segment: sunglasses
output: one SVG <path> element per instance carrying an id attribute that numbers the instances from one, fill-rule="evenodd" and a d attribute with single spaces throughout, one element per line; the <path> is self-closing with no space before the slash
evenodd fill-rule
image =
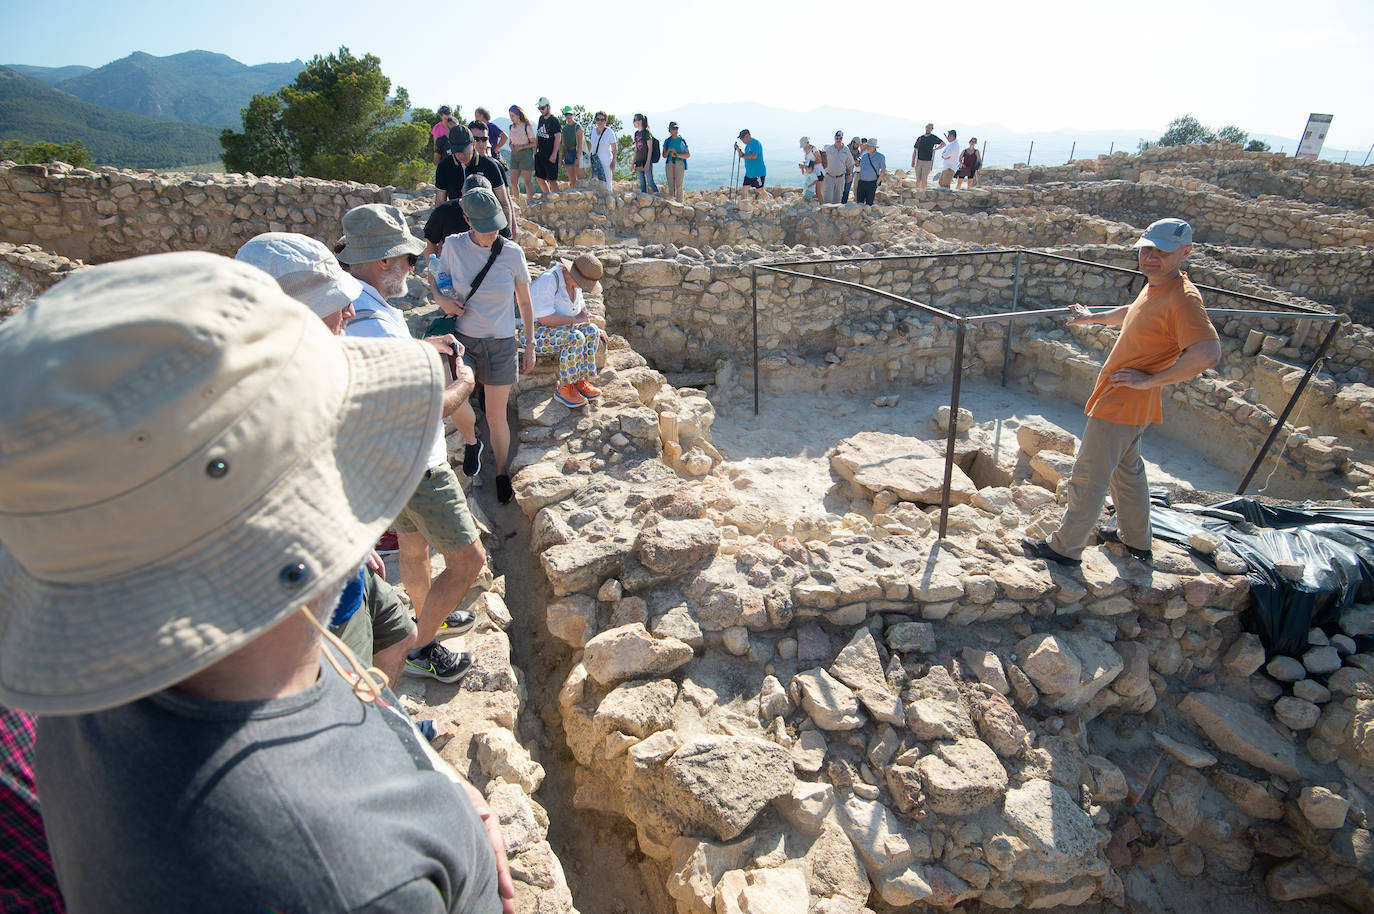
<path id="1" fill-rule="evenodd" d="M 408 263 L 411 268 L 415 267 L 419 259 L 419 255 L 415 254 L 408 254 L 406 255 Z"/>
<path id="2" fill-rule="evenodd" d="M 485 135 L 474 135 L 473 138 L 474 143 L 484 143 L 488 142 L 488 137 Z"/>

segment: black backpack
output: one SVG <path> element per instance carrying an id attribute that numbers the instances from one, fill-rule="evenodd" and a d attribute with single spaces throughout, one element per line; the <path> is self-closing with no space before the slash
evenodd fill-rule
<path id="1" fill-rule="evenodd" d="M 661 148 L 659 140 L 651 134 L 650 136 L 651 144 L 650 163 L 655 164 L 661 161 Z"/>

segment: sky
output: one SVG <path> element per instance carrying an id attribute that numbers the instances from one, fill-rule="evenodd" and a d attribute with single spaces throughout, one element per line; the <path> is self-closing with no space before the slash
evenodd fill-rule
<path id="1" fill-rule="evenodd" d="M 1170 119 L 1188 112 L 1211 127 L 1233 124 L 1252 134 L 1299 135 L 1311 111 L 1335 115 L 1326 146 L 1362 150 L 1374 145 L 1373 1 L 1331 0 L 1308 9 L 1289 0 L 1202 0 L 1176 5 L 1067 0 L 1052 4 L 1007 0 L 954 4 L 875 0 L 839 5 L 832 2 L 744 3 L 722 0 L 642 4 L 633 15 L 623 6 L 525 0 L 508 4 L 377 4 L 374 0 L 183 2 L 167 4 L 158 0 L 69 0 L 56 19 L 49 5 L 5 0 L 0 63 L 99 66 L 138 50 L 161 56 L 196 49 L 221 52 L 248 64 L 304 59 L 342 47 L 380 57 L 383 71 L 420 106 L 485 104 L 496 113 L 515 100 L 532 113 L 537 96 L 622 114 L 702 103 L 752 102 L 799 111 L 834 105 L 945 123 L 997 123 L 1016 131 L 1127 128 L 1161 133 Z"/>

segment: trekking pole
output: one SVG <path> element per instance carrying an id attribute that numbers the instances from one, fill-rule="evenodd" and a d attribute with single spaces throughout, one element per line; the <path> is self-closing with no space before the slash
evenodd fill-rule
<path id="1" fill-rule="evenodd" d="M 736 174 L 739 160 L 737 148 L 732 146 L 732 158 L 729 196 L 732 201 L 735 197 Z"/>

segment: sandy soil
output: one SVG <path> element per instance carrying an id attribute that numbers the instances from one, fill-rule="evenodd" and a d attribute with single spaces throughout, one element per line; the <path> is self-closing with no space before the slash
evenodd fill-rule
<path id="1" fill-rule="evenodd" d="M 728 460 L 730 468 L 753 483 L 740 494 L 758 503 L 795 514 L 804 512 L 823 513 L 837 507 L 826 503 L 826 493 L 833 483 L 825 453 L 841 439 L 868 429 L 935 440 L 941 437 L 931 421 L 939 405 L 948 405 L 949 391 L 945 386 L 894 386 L 879 393 L 846 396 L 831 394 L 809 402 L 796 395 L 760 396 L 760 415 L 753 415 L 752 398 L 740 397 L 716 405 L 717 416 L 711 431 L 712 442 Z M 1000 446 L 1016 453 L 1015 431 L 1030 415 L 1038 415 L 1081 437 L 1086 419 L 1079 405 L 982 379 L 964 382 L 959 406 L 972 412 L 975 422 L 996 433 Z M 1145 455 L 1151 485 L 1177 485 L 1215 492 L 1233 491 L 1240 477 L 1219 467 L 1189 446 L 1155 432 L 1146 436 Z M 896 407 L 874 407 L 877 396 L 900 397 Z"/>

